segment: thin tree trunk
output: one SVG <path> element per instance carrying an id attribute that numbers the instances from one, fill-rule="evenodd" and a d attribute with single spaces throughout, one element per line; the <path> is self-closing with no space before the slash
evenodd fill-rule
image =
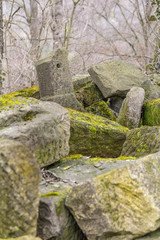
<path id="1" fill-rule="evenodd" d="M 63 0 L 56 0 L 54 1 L 53 2 L 53 6 L 51 10 L 51 27 L 53 38 L 53 48 L 62 47 L 63 43 L 63 35 L 64 30 L 63 25 Z"/>
<path id="2" fill-rule="evenodd" d="M 0 0 L 0 95 L 2 91 L 2 74 L 1 76 L 2 72 L 2 67 L 3 51 L 3 47 L 4 43 L 3 38 L 3 2 L 4 1 Z"/>

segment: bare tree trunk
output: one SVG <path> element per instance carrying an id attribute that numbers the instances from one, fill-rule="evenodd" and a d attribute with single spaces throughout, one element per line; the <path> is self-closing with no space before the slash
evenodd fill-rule
<path id="1" fill-rule="evenodd" d="M 38 60 L 39 56 L 39 37 L 39 29 L 38 12 L 38 3 L 34 0 L 30 0 L 30 9 L 31 9 L 29 22 L 30 32 L 31 40 L 30 38 L 31 46 L 30 52 L 33 63 L 33 67 L 34 66 L 36 61 Z M 31 81 L 31 86 L 37 83 L 37 75 L 35 70 L 34 68 L 32 74 L 31 78 L 34 78 Z"/>
<path id="2" fill-rule="evenodd" d="M 0 93 L 1 95 L 2 87 L 2 74 L 1 76 L 2 72 L 2 67 L 3 51 L 3 44 L 4 46 L 3 37 L 3 4 L 2 0 L 0 0 Z"/>
<path id="3" fill-rule="evenodd" d="M 30 3 L 31 13 L 29 26 L 30 26 L 31 43 L 31 55 L 33 56 L 33 60 L 36 61 L 38 57 L 38 51 L 37 51 L 39 47 L 39 32 L 38 25 L 39 27 L 38 14 L 38 5 L 36 1 L 34 0 L 30 0 Z"/>
<path id="4" fill-rule="evenodd" d="M 53 5 L 51 11 L 51 27 L 53 38 L 53 48 L 62 47 L 63 43 L 64 28 L 63 27 L 63 0 L 55 0 L 54 2 L 53 0 Z"/>

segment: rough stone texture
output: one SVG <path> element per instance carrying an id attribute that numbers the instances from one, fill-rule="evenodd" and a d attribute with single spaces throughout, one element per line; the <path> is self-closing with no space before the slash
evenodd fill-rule
<path id="1" fill-rule="evenodd" d="M 0 238 L 0 240 L 40 240 L 40 239 L 38 236 L 37 238 L 33 236 L 28 236 L 30 235 L 26 236 L 28 235 L 24 236 L 23 236 L 16 238 L 10 238 L 4 239 Z"/>
<path id="2" fill-rule="evenodd" d="M 56 102 L 57 103 L 64 107 L 73 109 L 78 110 L 83 110 L 83 108 L 82 104 L 78 101 L 73 93 L 68 93 L 70 94 L 65 94 L 65 96 L 63 95 L 57 95 L 52 97 L 52 96 L 45 97 L 41 98 L 41 100 L 46 101 Z"/>
<path id="3" fill-rule="evenodd" d="M 109 171 L 117 168 L 126 164 L 130 161 L 135 161 L 134 159 L 126 158 L 111 159 L 95 158 L 91 158 L 85 157 L 79 154 L 67 156 L 55 164 L 49 169 L 49 173 L 54 173 L 60 181 L 54 181 L 49 184 L 45 185 L 45 181 L 50 181 L 48 180 L 52 178 L 51 174 L 44 182 L 44 178 L 41 183 L 40 191 L 42 195 L 40 203 L 39 213 L 38 228 L 38 236 L 42 237 L 42 239 L 67 240 L 84 240 L 83 235 L 72 216 L 69 212 L 64 205 L 65 199 L 70 189 L 78 183 L 83 182 L 96 176 Z"/>
<path id="4" fill-rule="evenodd" d="M 92 79 L 98 87 L 102 93 L 105 98 L 107 98 L 112 96 L 116 96 L 125 97 L 128 91 L 134 86 L 138 86 L 140 87 L 142 83 L 146 80 L 146 76 L 142 73 L 142 71 L 134 65 L 128 62 L 122 61 L 113 61 L 111 62 L 106 62 L 92 66 L 88 71 L 92 78 Z"/>
<path id="5" fill-rule="evenodd" d="M 0 214 L 1 212 L 0 221 L 0 238 L 14 237 L 18 237 L 24 235 L 31 235 L 35 236 L 36 232 L 36 227 L 38 214 L 39 196 L 39 192 L 40 172 L 39 167 L 29 149 L 25 149 L 21 143 L 17 141 L 12 140 L 5 138 L 0 138 Z"/>
<path id="6" fill-rule="evenodd" d="M 81 104 L 85 107 L 87 107 L 103 99 L 103 95 L 102 94 L 94 83 L 90 82 L 92 83 L 89 83 L 84 87 L 75 92 L 76 97 Z"/>
<path id="7" fill-rule="evenodd" d="M 88 156 L 114 157 L 119 156 L 122 149 L 122 146 L 126 138 L 126 134 L 128 130 L 127 128 L 123 127 L 117 123 L 105 118 L 91 114 L 87 113 L 82 113 L 69 109 L 71 124 L 71 135 L 69 145 L 70 143 L 70 154 L 75 154 L 79 153 Z"/>
<path id="8" fill-rule="evenodd" d="M 124 100 L 118 117 L 117 122 L 126 127 L 130 128 L 130 129 L 139 127 L 139 125 L 141 117 L 141 112 L 143 104 L 145 93 L 144 89 L 139 87 L 133 87 L 127 94 L 125 100 Z"/>
<path id="9" fill-rule="evenodd" d="M 91 76 L 88 74 L 84 74 L 82 75 L 76 75 L 72 78 L 74 89 L 75 91 L 83 87 L 88 84 L 88 83 L 92 81 Z"/>
<path id="10" fill-rule="evenodd" d="M 57 161 L 68 154 L 69 150 L 70 124 L 69 116 L 68 111 L 59 105 L 55 103 L 38 101 L 38 100 L 25 99 L 21 98 L 22 99 L 16 98 L 17 105 L 14 101 L 10 108 L 4 107 L 0 114 L 0 136 L 6 136 L 12 139 L 18 140 L 30 149 L 35 155 L 38 163 L 42 166 L 48 165 L 53 163 Z"/>
<path id="11" fill-rule="evenodd" d="M 109 98 L 109 104 L 111 105 L 109 105 L 112 110 L 118 115 L 122 105 L 124 98 L 118 97 L 113 97 Z"/>
<path id="12" fill-rule="evenodd" d="M 158 230 L 154 232 L 146 235 L 143 237 L 136 238 L 136 240 L 160 240 L 160 230 Z"/>
<path id="13" fill-rule="evenodd" d="M 52 187 L 51 192 L 42 195 L 45 196 L 41 198 L 39 209 L 39 215 L 37 229 L 37 235 L 41 237 L 44 240 L 50 239 L 59 240 L 83 240 L 83 234 L 82 232 L 75 221 L 73 217 L 66 207 L 65 208 L 64 202 L 66 195 L 63 194 L 65 193 L 57 192 L 53 192 L 53 184 Z"/>
<path id="14" fill-rule="evenodd" d="M 144 156 L 148 154 L 153 153 L 160 151 L 160 127 L 151 127 L 146 126 L 139 128 L 130 130 L 127 134 L 127 137 L 125 143 L 124 143 L 121 155 L 124 156 L 136 156 L 134 157 Z"/>
<path id="15" fill-rule="evenodd" d="M 160 99 L 155 99 L 157 100 L 152 100 L 145 103 L 143 109 L 143 115 L 142 119 L 143 121 L 143 125 L 154 126 L 160 126 Z"/>
<path id="16" fill-rule="evenodd" d="M 68 58 L 68 54 L 67 50 L 62 48 L 63 49 L 57 49 L 49 54 L 48 56 L 38 61 L 36 65 L 37 72 L 38 76 L 40 91 L 40 95 L 41 97 L 50 96 L 60 95 L 62 94 L 69 93 L 73 92 L 73 85 L 71 75 L 69 69 Z"/>
<path id="17" fill-rule="evenodd" d="M 157 86 L 153 84 L 150 80 L 146 80 L 141 86 L 145 91 L 145 101 L 147 101 L 160 98 L 160 91 Z"/>
<path id="18" fill-rule="evenodd" d="M 102 101 L 95 103 L 90 106 L 84 109 L 88 112 L 91 113 L 92 113 L 96 115 L 104 117 L 114 121 L 116 120 L 116 118 L 109 107 L 106 102 Z"/>
<path id="19" fill-rule="evenodd" d="M 97 177 L 91 180 L 72 188 L 72 190 L 67 198 L 65 203 L 72 213 L 78 224 L 86 236 L 88 240 L 129 240 L 134 239 L 139 236 L 142 236 L 159 228 L 160 226 L 160 200 L 159 196 L 160 186 L 160 152 L 140 159 L 133 163 L 130 163 L 120 168 Z"/>

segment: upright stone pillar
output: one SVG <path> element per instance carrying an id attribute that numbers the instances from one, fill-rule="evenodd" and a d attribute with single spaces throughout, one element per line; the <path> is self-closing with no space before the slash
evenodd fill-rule
<path id="1" fill-rule="evenodd" d="M 71 74 L 70 73 L 68 59 L 68 51 L 64 48 L 60 48 L 51 52 L 49 55 L 42 59 L 37 62 L 36 67 L 37 71 L 40 90 L 40 94 L 41 100 L 52 101 L 56 102 L 65 107 L 68 107 L 76 109 L 80 109 L 81 105 L 76 98 L 73 92 L 74 91 Z"/>

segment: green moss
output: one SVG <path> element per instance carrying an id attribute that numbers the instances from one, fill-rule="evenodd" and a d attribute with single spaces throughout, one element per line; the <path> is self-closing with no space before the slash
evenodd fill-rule
<path id="1" fill-rule="evenodd" d="M 63 204 L 64 206 L 64 201 L 65 197 L 61 199 L 60 199 L 59 203 L 57 205 L 57 215 L 60 215 L 62 207 Z"/>
<path id="2" fill-rule="evenodd" d="M 84 113 L 80 112 L 70 109 L 68 109 L 70 115 L 71 125 L 70 149 L 70 154 L 78 153 L 87 156 L 111 157 L 118 157 L 122 149 L 122 145 L 125 140 L 128 129 L 122 126 L 115 122 L 103 117 L 88 113 Z"/>
<path id="3" fill-rule="evenodd" d="M 30 88 L 28 89 L 22 90 L 15 92 L 9 94 L 3 95 L 0 96 L 0 111 L 8 109 L 11 109 L 19 105 L 26 105 L 30 102 L 32 102 L 37 101 L 28 97 L 31 95 L 35 92 L 38 87 L 32 87 L 34 88 Z"/>
<path id="4" fill-rule="evenodd" d="M 29 121 L 35 118 L 37 113 L 35 112 L 29 112 L 24 116 L 22 117 L 23 121 Z"/>
<path id="5" fill-rule="evenodd" d="M 79 159 L 83 157 L 81 154 L 73 154 L 75 155 L 70 155 L 66 157 L 61 159 L 60 161 L 65 161 L 69 159 L 70 160 L 74 160 Z"/>
<path id="6" fill-rule="evenodd" d="M 117 158 L 97 158 L 99 157 L 95 158 L 90 158 L 86 160 L 89 162 L 93 162 L 106 161 L 106 162 L 113 161 L 114 162 L 120 160 L 127 160 L 131 159 L 132 160 L 136 160 L 136 157 L 128 156 L 129 157 L 123 156 L 121 156 Z"/>
<path id="7" fill-rule="evenodd" d="M 108 106 L 106 102 L 102 101 L 98 102 L 94 104 L 93 104 L 85 109 L 87 112 L 95 114 L 109 119 L 115 121 L 116 119 L 112 112 Z"/>
<path id="8" fill-rule="evenodd" d="M 84 87 L 75 92 L 76 97 L 81 104 L 85 107 L 87 107 L 93 104 L 94 103 L 99 101 L 103 99 L 103 95 L 102 94 L 96 85 L 92 82 L 90 83 L 89 83 Z"/>
<path id="9" fill-rule="evenodd" d="M 41 194 L 41 197 L 45 197 L 58 196 L 63 195 L 59 192 L 47 192 L 49 193 Z"/>
<path id="10" fill-rule="evenodd" d="M 152 100 L 145 103 L 143 109 L 143 116 L 142 121 L 143 119 L 143 125 L 154 126 L 160 126 L 160 99 L 155 99 L 157 100 Z"/>

